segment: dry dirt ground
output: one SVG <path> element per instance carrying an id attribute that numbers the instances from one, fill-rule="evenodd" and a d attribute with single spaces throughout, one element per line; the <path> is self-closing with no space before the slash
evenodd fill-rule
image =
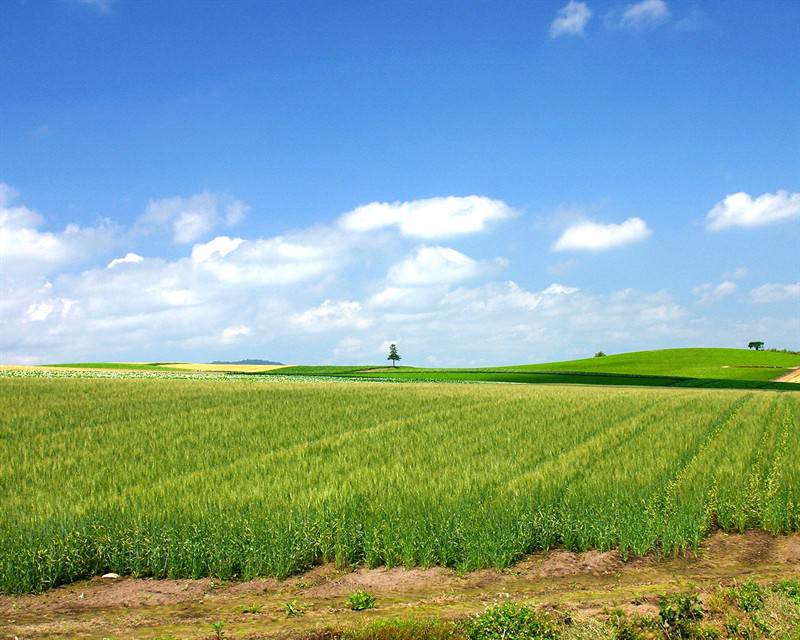
<path id="1" fill-rule="evenodd" d="M 444 568 L 416 569 L 388 568 L 345 570 L 327 564 L 285 581 L 263 579 L 242 583 L 222 583 L 212 579 L 190 580 L 104 579 L 100 577 L 59 588 L 40 595 L 0 596 L 0 638 L 135 638 L 139 639 L 208 637 L 211 622 L 224 621 L 227 638 L 293 637 L 324 627 L 347 627 L 378 618 L 455 618 L 475 613 L 496 602 L 509 599 L 559 607 L 577 619 L 598 615 L 609 607 L 621 607 L 629 612 L 654 613 L 658 594 L 693 589 L 709 594 L 717 587 L 749 579 L 767 582 L 800 577 L 800 535 L 777 537 L 755 532 L 741 535 L 716 534 L 705 542 L 699 552 L 671 558 L 645 557 L 624 562 L 616 551 L 577 553 L 558 551 L 532 555 L 507 571 L 485 570 L 462 575 Z M 363 613 L 345 609 L 346 594 L 357 589 L 366 589 L 377 597 L 377 608 Z M 283 604 L 294 599 L 306 609 L 305 616 L 287 617 Z M 243 609 L 255 605 L 258 613 L 243 613 Z"/>
<path id="2" fill-rule="evenodd" d="M 800 367 L 793 369 L 788 373 L 776 379 L 775 381 L 780 382 L 789 382 L 800 383 Z"/>

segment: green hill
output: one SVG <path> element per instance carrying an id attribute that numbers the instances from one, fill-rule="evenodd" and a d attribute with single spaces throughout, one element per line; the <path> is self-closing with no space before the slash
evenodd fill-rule
<path id="1" fill-rule="evenodd" d="M 526 371 L 593 372 L 647 375 L 678 376 L 682 377 L 764 381 L 773 380 L 800 365 L 800 355 L 789 353 L 740 349 L 706 348 L 686 348 L 633 352 L 578 360 L 494 368 L 495 371 Z"/>

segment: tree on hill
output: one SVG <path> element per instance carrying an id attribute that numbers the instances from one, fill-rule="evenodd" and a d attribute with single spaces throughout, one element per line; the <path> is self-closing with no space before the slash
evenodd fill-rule
<path id="1" fill-rule="evenodd" d="M 603 351 L 599 351 L 595 353 L 594 357 L 605 357 L 606 355 Z"/>
<path id="2" fill-rule="evenodd" d="M 762 350 L 764 346 L 764 342 L 762 341 L 752 341 L 748 343 L 748 349 L 754 349 L 757 351 Z"/>
<path id="3" fill-rule="evenodd" d="M 392 343 L 389 349 L 389 354 L 387 360 L 392 360 L 392 366 L 395 367 L 397 361 L 401 360 L 401 356 L 398 354 L 396 344 Z"/>

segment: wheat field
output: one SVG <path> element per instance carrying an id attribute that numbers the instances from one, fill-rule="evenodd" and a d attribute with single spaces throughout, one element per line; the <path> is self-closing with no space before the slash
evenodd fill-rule
<path id="1" fill-rule="evenodd" d="M 508 566 L 528 552 L 561 546 L 574 550 L 620 548 L 625 554 L 672 553 L 696 545 L 715 528 L 734 532 L 755 528 L 781 533 L 800 530 L 800 399 L 796 394 L 765 391 L 462 384 L 407 384 L 288 381 L 279 379 L 120 377 L 32 377 L 0 376 L 0 590 L 9 593 L 33 592 L 111 570 L 127 576 L 244 578 L 290 575 L 322 562 L 375 565 L 444 565 L 466 570 Z"/>

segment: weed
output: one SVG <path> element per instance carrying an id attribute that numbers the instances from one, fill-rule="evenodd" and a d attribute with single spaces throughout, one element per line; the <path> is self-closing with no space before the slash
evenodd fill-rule
<path id="1" fill-rule="evenodd" d="M 526 605 L 509 602 L 492 607 L 483 613 L 468 621 L 465 625 L 468 640 L 554 640 L 560 637 L 560 629 L 551 615 L 536 610 Z"/>
<path id="2" fill-rule="evenodd" d="M 210 624 L 213 634 L 212 638 L 219 639 L 223 639 L 225 634 L 224 627 L 225 625 L 223 621 L 217 621 Z"/>
<path id="3" fill-rule="evenodd" d="M 347 602 L 349 608 L 354 611 L 360 611 L 374 608 L 376 605 L 376 599 L 371 593 L 361 590 L 348 593 Z"/>
<path id="4" fill-rule="evenodd" d="M 261 612 L 263 608 L 263 605 L 255 604 L 249 604 L 251 605 L 246 605 L 241 608 L 241 612 L 244 614 L 257 614 Z"/>
<path id="5" fill-rule="evenodd" d="M 749 580 L 736 587 L 730 587 L 730 593 L 735 604 L 746 613 L 752 613 L 762 609 L 767 595 L 766 589 L 752 580 Z"/>
<path id="6" fill-rule="evenodd" d="M 285 612 L 288 617 L 296 617 L 301 616 L 305 614 L 306 607 L 300 603 L 296 598 L 289 601 L 285 602 L 283 606 Z"/>
<path id="7" fill-rule="evenodd" d="M 697 594 L 677 594 L 659 597 L 659 617 L 664 634 L 669 639 L 684 638 L 694 638 L 701 635 L 698 623 L 704 616 L 703 609 Z"/>
<path id="8" fill-rule="evenodd" d="M 791 579 L 782 581 L 773 585 L 772 590 L 777 593 L 782 593 L 800 607 L 800 580 Z"/>

